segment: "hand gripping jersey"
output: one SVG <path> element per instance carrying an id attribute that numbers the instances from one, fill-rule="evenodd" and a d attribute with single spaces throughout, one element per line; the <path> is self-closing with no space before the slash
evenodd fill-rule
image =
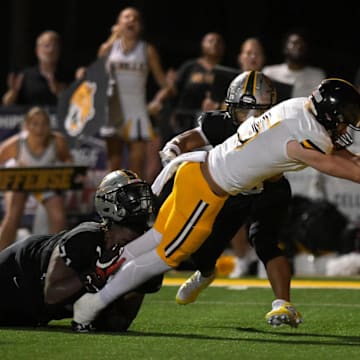
<path id="1" fill-rule="evenodd" d="M 212 111 L 203 113 L 198 119 L 199 125 L 197 129 L 210 145 L 215 146 L 221 143 L 236 132 L 238 126 L 227 111 Z"/>
<path id="2" fill-rule="evenodd" d="M 297 171 L 303 169 L 305 165 L 288 157 L 286 147 L 288 141 L 295 140 L 305 147 L 314 149 L 327 154 L 333 150 L 333 144 L 326 130 L 305 108 L 306 98 L 295 98 L 283 102 L 275 106 L 259 117 L 251 117 L 239 126 L 236 133 L 210 151 L 208 158 L 209 170 L 216 183 L 228 193 L 234 195 L 254 188 L 270 177 L 289 171 Z"/>

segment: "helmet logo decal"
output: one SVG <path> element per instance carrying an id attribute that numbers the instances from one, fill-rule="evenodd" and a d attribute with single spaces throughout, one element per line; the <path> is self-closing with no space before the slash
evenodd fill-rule
<path id="1" fill-rule="evenodd" d="M 251 105 L 256 104 L 256 100 L 254 96 L 250 94 L 246 94 L 242 96 L 241 95 L 240 102 L 244 102 L 242 103 L 247 104 Z"/>
<path id="2" fill-rule="evenodd" d="M 94 115 L 95 115 L 94 98 L 96 92 L 97 86 L 95 82 L 84 81 L 76 90 L 71 97 L 69 103 L 69 109 L 67 115 L 65 119 L 65 128 L 70 136 L 76 136 L 81 133 L 88 122 L 93 119 Z"/>

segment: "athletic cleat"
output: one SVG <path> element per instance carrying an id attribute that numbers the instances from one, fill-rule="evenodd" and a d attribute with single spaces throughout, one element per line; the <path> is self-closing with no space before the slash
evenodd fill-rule
<path id="1" fill-rule="evenodd" d="M 76 301 L 73 306 L 73 321 L 75 326 L 86 329 L 87 327 L 91 328 L 91 324 L 101 310 L 105 307 L 100 298 L 98 293 L 86 293 Z M 85 330 L 81 332 L 86 332 Z"/>
<path id="2" fill-rule="evenodd" d="M 190 303 L 195 302 L 199 294 L 212 283 L 216 276 L 215 272 L 211 275 L 207 277 L 202 276 L 200 271 L 197 271 L 181 285 L 176 295 L 176 302 L 181 305 L 185 305 Z"/>
<path id="3" fill-rule="evenodd" d="M 92 331 L 93 330 L 91 324 L 86 324 L 86 325 L 78 323 L 74 321 L 72 321 L 71 324 L 72 330 L 73 332 L 84 333 L 88 333 Z"/>
<path id="4" fill-rule="evenodd" d="M 280 326 L 284 324 L 288 325 L 292 327 L 298 327 L 299 324 L 303 322 L 302 316 L 301 315 L 290 302 L 287 302 L 283 300 L 278 299 L 273 301 L 272 306 L 272 310 L 266 314 L 265 318 L 267 323 L 275 327 Z"/>

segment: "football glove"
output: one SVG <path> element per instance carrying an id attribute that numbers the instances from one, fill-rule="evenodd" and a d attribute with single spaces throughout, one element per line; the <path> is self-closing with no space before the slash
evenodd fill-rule
<path id="1" fill-rule="evenodd" d="M 171 143 L 168 142 L 165 146 L 160 152 L 159 150 L 159 154 L 163 167 L 164 167 L 179 155 L 180 155 L 181 151 L 179 147 L 175 144 Z"/>
<path id="2" fill-rule="evenodd" d="M 111 249 L 107 250 L 97 259 L 95 269 L 85 272 L 81 274 L 80 278 L 85 287 L 88 292 L 94 293 L 99 291 L 106 283 L 109 276 L 114 274 L 121 266 L 126 259 L 120 257 L 123 252 L 123 247 L 120 246 L 120 244 L 114 244 Z"/>
<path id="3" fill-rule="evenodd" d="M 106 277 L 104 272 L 99 272 L 99 273 L 95 270 L 91 271 L 85 272 L 80 275 L 80 279 L 84 286 L 87 292 L 94 293 L 98 292 L 106 283 Z"/>
<path id="4" fill-rule="evenodd" d="M 109 276 L 114 274 L 121 266 L 126 259 L 121 257 L 122 253 L 123 253 L 124 249 L 120 244 L 114 244 L 111 249 L 105 251 L 96 262 L 96 266 L 95 270 L 97 274 L 101 277 L 105 277 L 107 279 Z"/>

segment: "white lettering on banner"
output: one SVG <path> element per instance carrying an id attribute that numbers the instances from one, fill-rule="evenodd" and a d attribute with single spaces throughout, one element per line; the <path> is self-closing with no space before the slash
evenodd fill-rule
<path id="1" fill-rule="evenodd" d="M 100 151 L 87 148 L 81 148 L 77 149 L 72 149 L 71 153 L 72 153 L 75 163 L 82 164 L 84 164 L 92 168 L 95 168 L 98 160 Z"/>
<path id="2" fill-rule="evenodd" d="M 360 188 L 359 184 L 347 180 L 341 179 L 323 174 L 312 168 L 308 168 L 297 172 L 290 172 L 285 174 L 290 183 L 293 195 L 299 195 L 308 197 L 312 199 L 325 199 L 337 206 L 338 210 L 342 212 L 349 220 L 352 224 L 360 224 Z"/>
<path id="3" fill-rule="evenodd" d="M 0 128 L 8 129 L 12 129 L 14 128 L 23 122 L 24 116 L 25 115 L 12 115 L 8 114 L 10 115 L 1 115 L 0 118 Z"/>
<path id="4" fill-rule="evenodd" d="M 336 178 L 328 176 L 326 176 L 325 186 L 326 186 L 329 201 L 335 204 L 342 213 L 347 216 L 350 221 L 356 224 L 360 224 L 360 185 L 349 181 Z"/>
<path id="5" fill-rule="evenodd" d="M 24 119 L 25 113 L 23 114 L 0 114 L 0 129 L 13 129 L 17 127 L 19 125 L 21 125 Z M 55 129 L 56 127 L 57 129 L 57 118 L 55 114 L 50 114 L 50 119 L 51 127 Z"/>

